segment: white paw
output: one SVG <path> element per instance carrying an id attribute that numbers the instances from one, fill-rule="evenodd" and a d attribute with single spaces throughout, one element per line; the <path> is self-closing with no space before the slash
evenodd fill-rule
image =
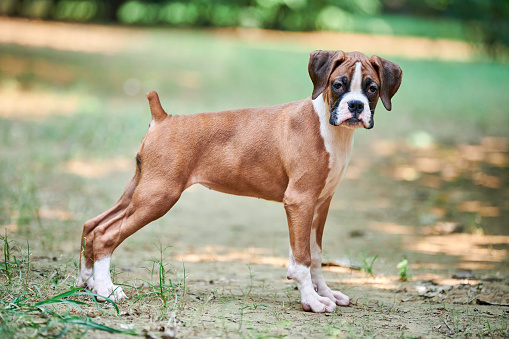
<path id="1" fill-rule="evenodd" d="M 93 293 L 98 294 L 97 300 L 102 302 L 106 301 L 105 297 L 117 302 L 127 298 L 126 294 L 125 294 L 120 286 L 115 285 L 111 285 L 106 287 L 98 287 L 93 289 Z"/>
<path id="2" fill-rule="evenodd" d="M 317 313 L 329 312 L 333 312 L 336 308 L 336 304 L 330 299 L 326 297 L 319 296 L 316 292 L 312 291 L 315 293 L 308 293 L 304 296 L 302 296 L 302 300 L 301 302 L 302 306 L 305 311 L 311 311 Z"/>
<path id="3" fill-rule="evenodd" d="M 342 306 L 348 306 L 350 303 L 350 298 L 346 295 L 339 291 L 336 291 L 332 290 L 327 286 L 318 289 L 318 294 L 323 297 L 327 298 L 333 302 L 337 305 Z"/>

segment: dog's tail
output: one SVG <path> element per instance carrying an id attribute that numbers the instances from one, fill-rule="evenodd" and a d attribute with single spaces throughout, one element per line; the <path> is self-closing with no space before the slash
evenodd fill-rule
<path id="1" fill-rule="evenodd" d="M 167 114 L 162 107 L 160 102 L 159 97 L 156 91 L 150 91 L 150 92 L 146 94 L 146 98 L 148 99 L 151 112 L 152 118 L 156 123 L 161 121 L 165 119 L 167 116 Z"/>

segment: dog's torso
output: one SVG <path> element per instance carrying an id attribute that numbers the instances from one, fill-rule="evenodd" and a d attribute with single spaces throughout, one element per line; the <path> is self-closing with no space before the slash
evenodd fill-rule
<path id="1" fill-rule="evenodd" d="M 232 110 L 208 113 L 201 113 L 179 116 L 169 116 L 162 122 L 151 127 L 141 147 L 144 154 L 151 154 L 140 161 L 152 171 L 164 171 L 167 178 L 185 183 L 184 189 L 197 183 L 214 190 L 231 194 L 257 197 L 282 202 L 290 180 L 296 180 L 298 186 L 307 191 L 312 187 L 319 197 L 331 195 L 344 174 L 350 153 L 351 141 L 347 141 L 345 148 L 344 139 L 352 140 L 353 130 L 332 126 L 327 121 L 326 105 L 317 105 L 316 101 L 324 100 L 320 97 L 313 101 L 309 98 L 277 106 Z M 189 146 L 174 148 L 171 144 L 183 144 Z M 174 175 L 184 176 L 174 179 Z M 259 128 L 264 125 L 271 128 Z M 219 159 L 216 154 L 223 154 Z"/>

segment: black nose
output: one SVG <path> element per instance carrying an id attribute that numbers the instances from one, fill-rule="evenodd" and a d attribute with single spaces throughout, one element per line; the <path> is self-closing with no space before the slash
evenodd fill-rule
<path id="1" fill-rule="evenodd" d="M 360 114 L 364 109 L 364 104 L 362 101 L 358 100 L 353 100 L 348 102 L 348 107 L 350 112 L 354 114 L 356 116 Z"/>

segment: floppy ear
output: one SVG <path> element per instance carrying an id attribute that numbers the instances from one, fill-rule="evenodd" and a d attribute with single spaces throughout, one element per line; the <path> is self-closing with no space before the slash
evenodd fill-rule
<path id="1" fill-rule="evenodd" d="M 312 100 L 316 99 L 325 89 L 327 85 L 330 75 L 335 67 L 339 64 L 344 60 L 345 56 L 344 52 L 340 51 L 315 51 L 310 54 L 310 57 L 308 67 L 308 71 L 314 87 L 312 94 Z"/>
<path id="2" fill-rule="evenodd" d="M 380 81 L 380 97 L 385 108 L 389 111 L 392 109 L 391 99 L 395 94 L 399 88 L 402 80 L 402 71 L 400 67 L 396 64 L 384 59 L 377 56 L 372 56 L 370 60 L 371 63 L 374 67 L 378 74 Z"/>

